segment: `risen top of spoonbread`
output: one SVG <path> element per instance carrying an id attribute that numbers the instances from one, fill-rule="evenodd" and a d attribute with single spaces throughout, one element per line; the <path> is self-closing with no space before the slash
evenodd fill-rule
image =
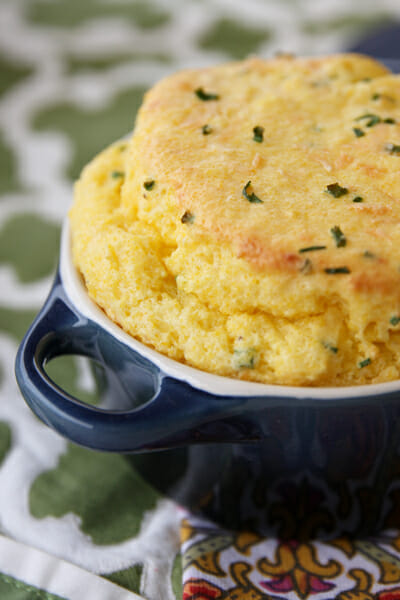
<path id="1" fill-rule="evenodd" d="M 147 93 L 139 113 L 133 135 L 121 151 L 121 143 L 110 147 L 87 167 L 76 187 L 75 201 L 71 214 L 74 259 L 85 280 L 90 296 L 122 327 L 143 342 L 180 361 L 222 375 L 285 385 L 348 385 L 398 379 L 400 373 L 400 78 L 373 60 L 356 54 L 307 59 L 284 57 L 269 60 L 253 59 L 205 69 L 183 71 L 163 80 Z"/>

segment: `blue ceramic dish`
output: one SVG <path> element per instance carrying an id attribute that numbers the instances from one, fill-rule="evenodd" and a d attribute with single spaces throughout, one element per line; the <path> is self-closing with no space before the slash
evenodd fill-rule
<path id="1" fill-rule="evenodd" d="M 60 267 L 47 301 L 23 340 L 16 359 L 16 378 L 26 401 L 42 421 L 73 442 L 95 449 L 131 454 L 129 460 L 153 483 L 193 510 L 200 511 L 229 527 L 245 527 L 286 537 L 332 536 L 342 532 L 367 532 L 379 528 L 400 525 L 400 478 L 400 381 L 374 385 L 334 388 L 302 388 L 257 384 L 211 375 L 176 362 L 143 345 L 121 330 L 91 301 L 71 259 L 69 232 L 67 223 L 63 231 Z M 108 409 L 88 405 L 72 397 L 50 380 L 45 371 L 46 362 L 62 354 L 75 354 L 89 357 L 106 369 Z"/>

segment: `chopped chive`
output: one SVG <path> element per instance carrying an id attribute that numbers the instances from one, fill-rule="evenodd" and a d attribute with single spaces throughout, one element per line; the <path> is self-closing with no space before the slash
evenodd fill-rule
<path id="1" fill-rule="evenodd" d="M 400 155 L 400 145 L 398 145 L 391 143 L 387 143 L 384 148 L 389 154 L 394 155 Z"/>
<path id="2" fill-rule="evenodd" d="M 195 93 L 198 98 L 203 101 L 217 100 L 219 99 L 219 95 L 214 93 L 208 93 L 203 90 L 204 89 L 200 87 L 195 90 Z"/>
<path id="3" fill-rule="evenodd" d="M 342 247 L 346 246 L 347 241 L 345 236 L 341 230 L 339 226 L 335 226 L 329 230 L 334 240 L 337 247 Z"/>
<path id="4" fill-rule="evenodd" d="M 359 362 L 358 365 L 359 368 L 363 368 L 371 364 L 371 358 L 367 358 Z"/>
<path id="5" fill-rule="evenodd" d="M 371 259 L 375 259 L 376 257 L 377 256 L 368 250 L 366 250 L 363 254 L 364 258 Z"/>
<path id="6" fill-rule="evenodd" d="M 366 119 L 367 119 L 366 127 L 371 127 L 381 122 L 381 118 L 377 115 L 371 113 L 367 113 L 355 119 L 356 121 L 360 121 Z"/>
<path id="7" fill-rule="evenodd" d="M 385 99 L 391 102 L 395 102 L 395 100 L 394 98 L 390 96 L 385 94 L 376 93 L 370 98 L 375 101 L 381 99 Z"/>
<path id="8" fill-rule="evenodd" d="M 181 220 L 182 223 L 187 223 L 192 224 L 195 220 L 195 215 L 190 212 L 191 211 L 187 211 L 182 215 Z"/>
<path id="9" fill-rule="evenodd" d="M 366 124 L 366 127 L 372 127 L 381 122 L 381 118 L 378 116 L 376 115 L 372 117 L 371 118 Z"/>
<path id="10" fill-rule="evenodd" d="M 143 185 L 146 190 L 148 191 L 152 190 L 155 184 L 155 181 L 153 180 L 146 180 Z"/>
<path id="11" fill-rule="evenodd" d="M 257 352 L 253 347 L 248 349 L 234 349 L 233 364 L 234 368 L 239 369 L 246 368 L 250 369 L 254 369 L 256 364 L 257 356 Z"/>
<path id="12" fill-rule="evenodd" d="M 351 272 L 349 268 L 346 266 L 342 266 L 344 267 L 340 267 L 326 268 L 324 269 L 325 273 L 334 275 L 339 274 L 348 274 Z"/>
<path id="13" fill-rule="evenodd" d="M 375 117 L 376 115 L 372 113 L 367 113 L 365 114 L 360 116 L 353 120 L 358 121 L 360 121 L 364 119 L 369 119 Z"/>
<path id="14" fill-rule="evenodd" d="M 254 141 L 259 143 L 263 142 L 263 140 L 264 128 L 260 126 L 257 126 L 253 128 L 253 135 L 254 133 L 253 139 Z"/>
<path id="15" fill-rule="evenodd" d="M 304 253 L 314 251 L 323 250 L 327 248 L 326 246 L 322 245 L 314 245 L 316 246 L 311 246 L 299 249 L 299 253 Z"/>
<path id="16" fill-rule="evenodd" d="M 257 195 L 252 192 L 249 194 L 247 190 L 251 185 L 251 181 L 248 181 L 244 187 L 242 191 L 242 194 L 249 202 L 254 203 L 263 203 L 263 199 L 262 201 Z"/>
<path id="17" fill-rule="evenodd" d="M 204 126 L 203 124 L 202 131 L 203 135 L 209 135 L 213 130 L 210 125 L 206 124 Z"/>
<path id="18" fill-rule="evenodd" d="M 353 198 L 353 202 L 355 203 L 359 203 L 363 202 L 363 197 L 359 196 L 357 196 Z"/>
<path id="19" fill-rule="evenodd" d="M 313 270 L 313 266 L 311 261 L 307 258 L 306 258 L 303 264 L 300 269 L 300 272 L 305 275 L 311 274 Z"/>
<path id="20" fill-rule="evenodd" d="M 122 178 L 124 177 L 124 173 L 125 172 L 116 170 L 111 172 L 111 177 L 115 179 Z"/>
<path id="21" fill-rule="evenodd" d="M 342 196 L 347 194 L 349 190 L 347 188 L 340 186 L 337 182 L 327 185 L 326 190 L 327 192 L 336 198 L 338 198 Z"/>
<path id="22" fill-rule="evenodd" d="M 365 132 L 360 128 L 356 127 L 357 128 L 353 128 L 353 131 L 356 137 L 361 137 L 365 136 Z"/>
<path id="23" fill-rule="evenodd" d="M 391 317 L 390 320 L 391 325 L 395 326 L 399 324 L 400 322 L 400 317 L 396 315 L 395 315 Z"/>
<path id="24" fill-rule="evenodd" d="M 328 342 L 322 342 L 323 346 L 331 352 L 335 354 L 339 353 L 338 352 L 338 347 L 334 346 Z"/>
<path id="25" fill-rule="evenodd" d="M 383 121 L 384 123 L 389 124 L 396 124 L 396 120 L 392 118 L 385 118 Z"/>

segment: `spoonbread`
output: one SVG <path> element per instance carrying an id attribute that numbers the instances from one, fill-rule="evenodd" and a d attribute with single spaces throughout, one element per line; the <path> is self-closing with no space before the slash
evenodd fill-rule
<path id="1" fill-rule="evenodd" d="M 318 58 L 277 57 L 266 61 L 258 58 L 201 69 L 184 71 L 165 78 L 146 94 L 129 141 L 115 142 L 87 165 L 75 187 L 75 199 L 70 213 L 73 257 L 90 295 L 112 320 L 137 339 L 178 361 L 215 374 L 266 383 L 305 386 L 344 386 L 388 381 L 400 378 L 400 77 L 389 72 L 382 64 L 361 55 L 344 54 Z"/>

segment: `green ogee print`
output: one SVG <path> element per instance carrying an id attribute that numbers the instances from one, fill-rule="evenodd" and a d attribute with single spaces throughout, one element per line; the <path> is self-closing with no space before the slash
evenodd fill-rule
<path id="1" fill-rule="evenodd" d="M 113 141 L 131 132 L 134 124 L 135 114 L 141 103 L 145 87 L 135 87 L 118 93 L 104 108 L 91 110 L 77 107 L 68 103 L 61 103 L 49 106 L 38 113 L 33 120 L 33 128 L 39 131 L 60 131 L 72 141 L 73 153 L 72 161 L 67 170 L 67 175 L 72 179 L 76 179 L 85 165 L 101 150 Z"/>
<path id="2" fill-rule="evenodd" d="M 153 29 L 167 24 L 170 19 L 169 13 L 157 6 L 150 1 L 142 0 L 123 2 L 108 3 L 97 0 L 62 0 L 56 3 L 40 0 L 35 0 L 29 4 L 28 16 L 32 23 L 44 26 L 67 28 L 81 25 L 84 21 L 112 18 L 130 22 L 144 29 Z"/>
<path id="3" fill-rule="evenodd" d="M 5 263 L 13 267 L 20 281 L 24 283 L 30 283 L 53 273 L 57 264 L 59 251 L 60 227 L 47 219 L 35 214 L 22 213 L 12 216 L 0 229 L 0 264 Z"/>
<path id="4" fill-rule="evenodd" d="M 32 485 L 30 491 L 30 511 L 35 518 L 43 518 L 47 516 L 61 517 L 71 511 L 81 517 L 81 530 L 90 536 L 95 544 L 117 544 L 138 534 L 144 512 L 154 508 L 159 497 L 158 493 L 141 478 L 121 455 L 104 454 L 69 444 L 66 454 L 62 455 L 56 468 L 39 475 Z"/>

